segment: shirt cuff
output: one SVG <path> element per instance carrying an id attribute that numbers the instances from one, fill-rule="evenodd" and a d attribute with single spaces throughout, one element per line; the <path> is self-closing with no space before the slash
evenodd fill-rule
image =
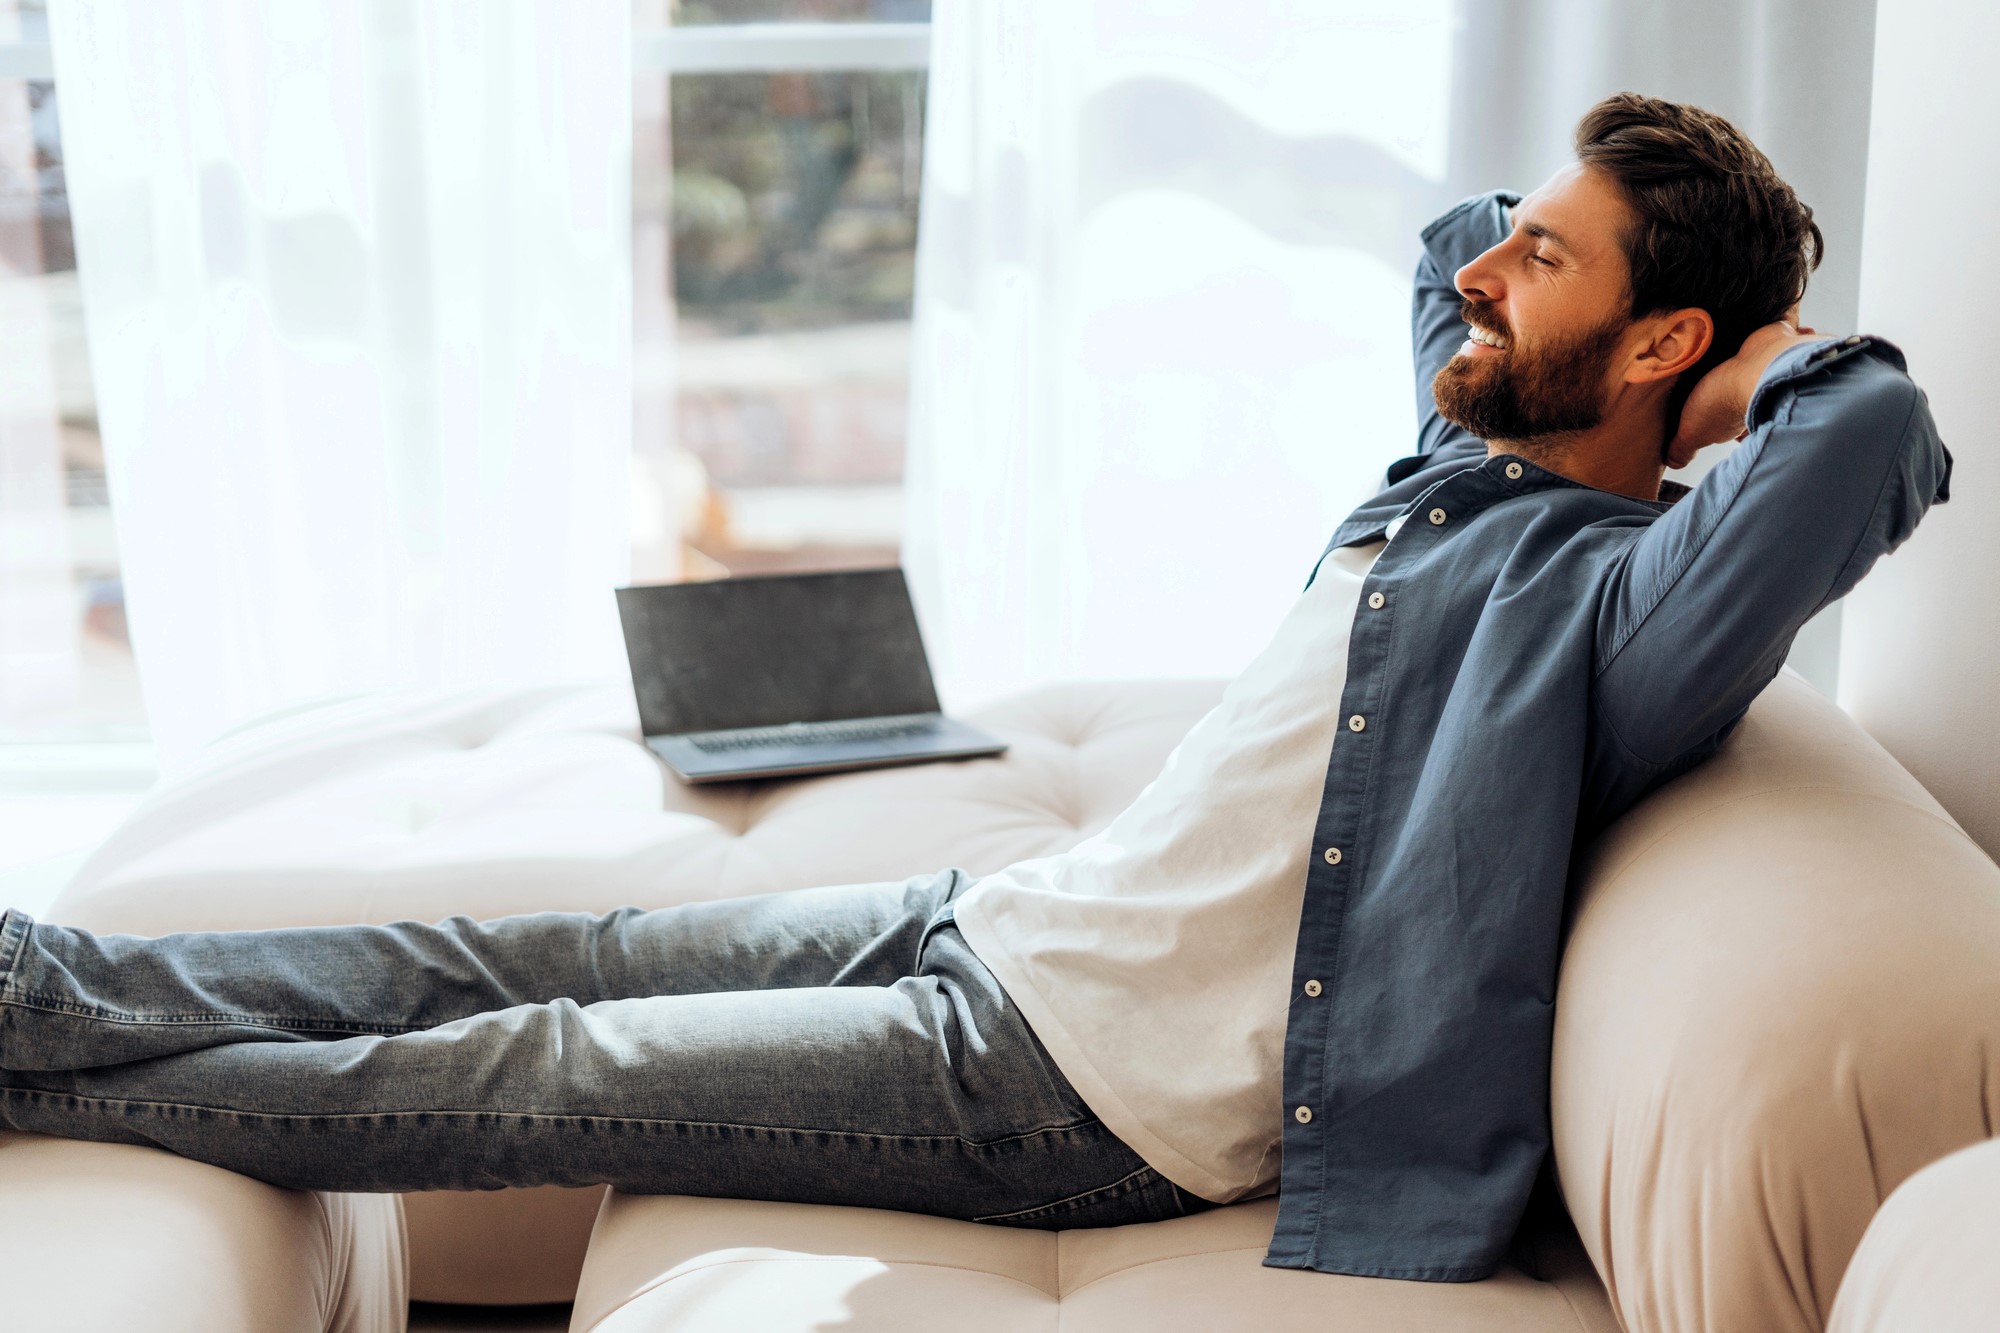
<path id="1" fill-rule="evenodd" d="M 1504 239 L 1511 230 L 1504 217 L 1504 209 L 1519 202 L 1523 195 L 1511 190 L 1495 190 L 1467 198 L 1429 224 L 1420 235 L 1425 248 L 1436 265 L 1439 273 L 1448 277 L 1478 255 Z"/>

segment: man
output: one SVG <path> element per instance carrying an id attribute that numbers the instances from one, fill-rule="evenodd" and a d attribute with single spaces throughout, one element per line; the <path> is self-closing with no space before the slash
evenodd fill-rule
<path id="1" fill-rule="evenodd" d="M 1622 94 L 1591 109 L 1576 131 L 1577 161 L 1525 199 L 1503 192 L 1468 199 L 1428 228 L 1413 304 L 1421 451 L 1389 468 L 1387 488 L 1343 522 L 1277 635 L 1118 820 L 1073 850 L 972 880 L 958 872 L 650 912 L 105 939 L 8 915 L 0 925 L 0 1125 L 77 1137 L 153 1143 L 283 1185 L 369 1191 L 607 1182 L 632 1190 L 875 1205 L 1049 1229 L 1164 1218 L 1279 1189 L 1272 1265 L 1433 1280 L 1477 1279 L 1498 1264 L 1547 1150 L 1547 1078 L 1560 917 L 1574 842 L 1716 750 L 1779 667 L 1795 632 L 1944 500 L 1950 461 L 1896 349 L 1878 338 L 1820 338 L 1794 321 L 1821 239 L 1808 210 L 1734 127 L 1698 109 Z M 1691 493 L 1662 479 L 1706 441 L 1745 438 Z"/>

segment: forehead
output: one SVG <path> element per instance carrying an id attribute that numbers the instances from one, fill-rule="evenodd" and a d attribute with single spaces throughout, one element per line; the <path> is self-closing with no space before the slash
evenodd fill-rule
<path id="1" fill-rule="evenodd" d="M 1621 239 L 1634 219 L 1617 183 L 1605 174 L 1573 162 L 1553 174 L 1541 187 L 1525 197 L 1515 211 L 1517 225 L 1531 234 L 1540 234 L 1551 244 L 1563 249 L 1582 267 L 1608 267 L 1622 273 L 1626 265 Z"/>

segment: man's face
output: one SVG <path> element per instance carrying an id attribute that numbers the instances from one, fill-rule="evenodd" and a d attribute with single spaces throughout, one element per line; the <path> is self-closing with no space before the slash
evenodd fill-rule
<path id="1" fill-rule="evenodd" d="M 1619 240 L 1632 215 L 1614 182 L 1573 163 L 1516 206 L 1513 233 L 1460 269 L 1455 278 L 1467 324 L 1498 340 L 1498 347 L 1470 338 L 1435 377 L 1433 388 L 1440 415 L 1487 440 L 1528 442 L 1597 428 L 1630 332 L 1627 261 Z"/>

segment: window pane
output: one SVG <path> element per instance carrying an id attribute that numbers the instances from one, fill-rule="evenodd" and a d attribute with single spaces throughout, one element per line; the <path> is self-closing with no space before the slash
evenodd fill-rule
<path id="1" fill-rule="evenodd" d="M 25 42 L 47 43 L 46 0 L 0 0 L 0 42 Z"/>
<path id="2" fill-rule="evenodd" d="M 678 25 L 787 21 L 831 22 L 836 21 L 926 22 L 931 18 L 931 0 L 676 0 L 672 7 L 671 22 Z"/>
<path id="3" fill-rule="evenodd" d="M 640 284 L 656 272 L 673 310 L 647 340 L 647 291 L 639 292 L 637 369 L 642 400 L 649 380 L 675 384 L 673 406 L 651 424 L 641 401 L 637 450 L 680 457 L 680 481 L 705 493 L 682 514 L 688 576 L 895 562 L 899 536 L 924 88 L 921 72 L 683 75 L 653 90 L 668 115 L 649 148 L 641 96 L 635 246 L 664 246 L 671 261 L 634 255 Z"/>
<path id="4" fill-rule="evenodd" d="M 132 740 L 145 736 L 137 677 L 125 628 L 118 558 L 94 402 L 64 181 L 55 88 L 47 82 L 0 81 L 0 741 Z"/>

